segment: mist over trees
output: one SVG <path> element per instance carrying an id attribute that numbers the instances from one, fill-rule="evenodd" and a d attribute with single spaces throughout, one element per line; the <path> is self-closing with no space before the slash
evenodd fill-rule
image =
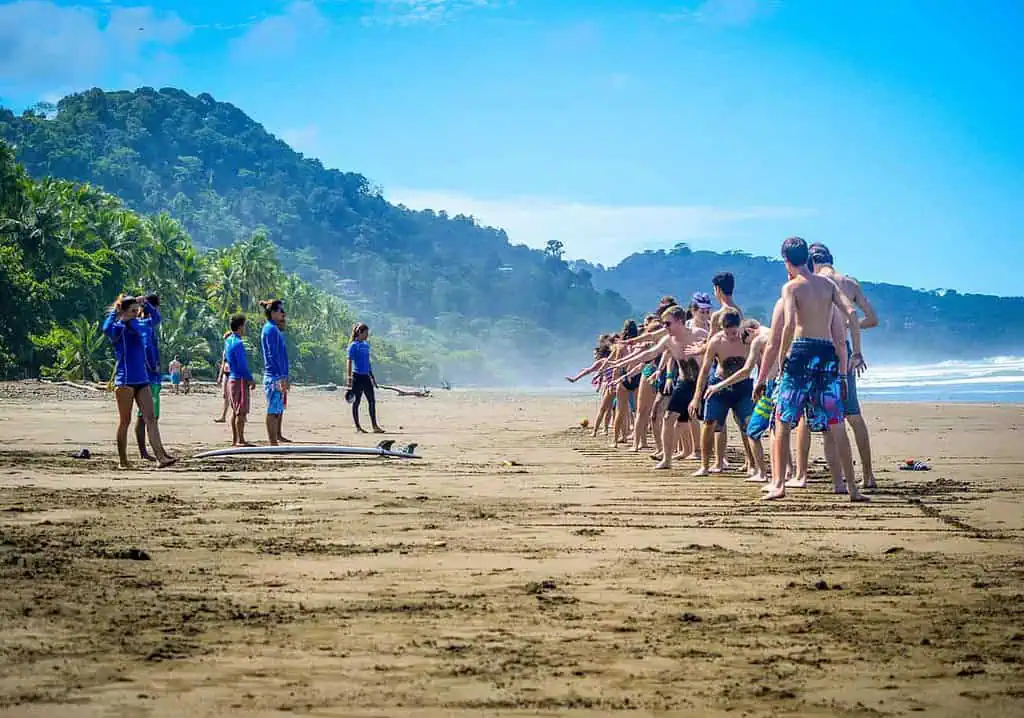
<path id="1" fill-rule="evenodd" d="M 664 293 L 683 300 L 696 290 L 709 291 L 712 274 L 730 270 L 737 276 L 737 298 L 748 314 L 766 319 L 786 275 L 780 262 L 738 253 L 693 252 L 686 246 L 631 255 L 614 268 L 565 260 L 563 243 L 555 236 L 540 251 L 511 243 L 504 231 L 442 209 L 417 211 L 387 203 L 378 187 L 361 174 L 325 169 L 319 161 L 301 156 L 233 105 L 170 88 L 129 92 L 90 90 L 17 114 L 0 107 L 0 289 L 20 310 L 0 318 L 0 375 L 15 376 L 45 373 L 82 378 L 102 377 L 109 369 L 109 350 L 92 332 L 119 291 L 159 291 L 165 303 L 164 351 L 213 367 L 228 314 L 238 310 L 255 313 L 255 301 L 272 296 L 287 297 L 297 378 L 313 381 L 341 380 L 348 329 L 356 319 L 371 322 L 378 374 L 390 382 L 429 383 L 444 378 L 460 383 L 544 383 L 568 364 L 586 362 L 594 338 L 653 308 Z M 1024 301 L 863 283 L 883 322 L 867 339 L 870 355 L 931 359 L 1019 351 Z"/>

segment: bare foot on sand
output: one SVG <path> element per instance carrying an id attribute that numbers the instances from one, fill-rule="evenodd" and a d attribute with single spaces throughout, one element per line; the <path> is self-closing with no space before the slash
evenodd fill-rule
<path id="1" fill-rule="evenodd" d="M 748 476 L 744 480 L 745 482 L 762 484 L 766 482 L 768 479 L 757 471 L 753 474 Z"/>
<path id="2" fill-rule="evenodd" d="M 785 488 L 778 486 L 771 486 L 768 492 L 763 496 L 763 500 L 775 500 L 780 499 L 785 497 Z"/>
<path id="3" fill-rule="evenodd" d="M 870 503 L 870 498 L 860 493 L 850 495 L 850 499 L 851 503 Z"/>
<path id="4" fill-rule="evenodd" d="M 710 475 L 713 472 L 706 469 L 702 467 L 692 474 L 693 477 L 702 477 Z"/>
<path id="5" fill-rule="evenodd" d="M 159 462 L 158 467 L 162 469 L 169 467 L 175 464 L 179 460 L 175 457 L 170 456 L 166 456 L 163 460 Z"/>
<path id="6" fill-rule="evenodd" d="M 807 488 L 807 481 L 806 477 L 798 477 L 796 478 L 792 478 L 783 483 L 786 488 Z"/>
<path id="7" fill-rule="evenodd" d="M 672 468 L 671 461 L 662 460 L 657 464 L 655 465 L 654 470 L 667 470 Z"/>

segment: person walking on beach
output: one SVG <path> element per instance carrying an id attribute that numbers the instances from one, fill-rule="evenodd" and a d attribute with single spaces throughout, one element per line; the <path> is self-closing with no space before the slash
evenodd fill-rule
<path id="1" fill-rule="evenodd" d="M 868 501 L 859 491 L 853 475 L 852 457 L 843 422 L 842 398 L 846 395 L 847 350 L 833 335 L 833 319 L 845 317 L 850 323 L 856 320 L 856 309 L 831 279 L 812 273 L 808 266 L 809 252 L 807 244 L 801 237 L 791 237 L 783 242 L 781 251 L 789 279 L 782 289 L 784 324 L 781 342 L 770 341 L 763 360 L 769 366 L 781 356 L 785 358 L 777 388 L 777 403 L 775 411 L 776 437 L 773 446 L 773 467 L 781 467 L 789 453 L 791 430 L 805 414 L 812 428 L 827 431 L 834 436 L 843 473 L 851 501 Z M 786 492 L 780 477 L 774 477 L 772 488 L 764 498 L 770 500 L 782 498 Z M 767 379 L 759 376 L 753 398 L 758 399 L 765 391 Z"/>
<path id="2" fill-rule="evenodd" d="M 143 420 L 159 466 L 163 468 L 172 465 L 177 460 L 164 450 L 154 413 L 153 400 L 144 342 L 139 320 L 142 304 L 135 297 L 122 295 L 116 300 L 103 324 L 102 330 L 112 346 L 115 357 L 115 395 L 119 418 L 116 438 L 120 467 L 124 469 L 130 468 L 127 456 L 127 437 L 131 423 L 133 406 L 137 405 L 143 416 Z"/>
<path id="3" fill-rule="evenodd" d="M 190 393 L 192 377 L 192 369 L 189 363 L 187 362 L 181 366 L 181 381 L 183 393 L 187 395 Z"/>
<path id="4" fill-rule="evenodd" d="M 246 317 L 242 314 L 235 314 L 230 321 L 231 332 L 225 341 L 223 354 L 228 367 L 228 374 L 225 378 L 232 411 L 232 446 L 252 446 L 245 439 L 244 431 L 247 416 L 249 411 L 251 391 L 256 385 L 249 369 L 243 338 L 246 327 Z"/>
<path id="5" fill-rule="evenodd" d="M 287 404 L 287 394 L 289 387 L 289 366 L 286 343 L 282 331 L 286 325 L 286 314 L 282 299 L 260 301 L 267 320 L 261 332 L 261 345 L 264 364 L 263 386 L 267 404 L 266 415 L 266 428 L 270 444 L 275 446 L 281 443 L 290 443 L 290 440 L 284 438 L 282 432 L 283 414 Z"/>
<path id="6" fill-rule="evenodd" d="M 348 353 L 346 377 L 352 401 L 352 415 L 356 430 L 360 433 L 369 433 L 360 426 L 359 410 L 363 396 L 366 396 L 373 433 L 386 433 L 377 423 L 375 396 L 376 380 L 372 371 L 371 350 L 368 340 L 370 331 L 366 323 L 358 323 L 353 327 Z"/>
<path id="7" fill-rule="evenodd" d="M 177 355 L 169 364 L 169 375 L 174 389 L 174 393 L 178 395 L 181 378 L 182 365 Z"/>
<path id="8" fill-rule="evenodd" d="M 154 421 L 158 422 L 161 414 L 161 405 L 160 398 L 162 387 L 162 375 L 157 332 L 162 319 L 159 309 L 159 296 L 152 294 L 141 299 L 140 317 L 136 322 L 144 345 L 148 376 L 153 405 Z M 141 459 L 148 461 L 156 461 L 156 458 L 149 454 L 146 447 L 146 428 L 141 409 L 137 413 L 135 434 Z"/>

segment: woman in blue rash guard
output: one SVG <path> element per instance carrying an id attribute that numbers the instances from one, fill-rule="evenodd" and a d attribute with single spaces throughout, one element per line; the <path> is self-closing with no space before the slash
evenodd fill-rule
<path id="1" fill-rule="evenodd" d="M 264 363 L 264 390 L 267 403 L 266 427 L 270 444 L 291 443 L 289 439 L 284 438 L 282 434 L 282 424 L 283 414 L 287 404 L 287 395 L 289 387 L 289 365 L 285 340 L 282 331 L 286 325 L 286 313 L 281 299 L 260 301 L 267 320 L 261 332 L 261 345 Z"/>
<path id="2" fill-rule="evenodd" d="M 133 404 L 138 406 L 159 466 L 163 468 L 173 464 L 177 460 L 168 454 L 163 447 L 155 415 L 144 335 L 145 329 L 138 323 L 144 305 L 135 297 L 121 295 L 113 305 L 103 324 L 103 332 L 112 345 L 115 358 L 115 395 L 119 417 L 116 439 L 121 469 L 131 468 L 127 456 L 127 437 L 131 422 Z"/>
<path id="3" fill-rule="evenodd" d="M 377 423 L 375 399 L 375 389 L 377 383 L 372 371 L 370 356 L 370 346 L 367 341 L 369 334 L 369 327 L 364 323 L 358 323 L 353 328 L 350 344 L 348 348 L 347 373 L 347 382 L 352 399 L 352 415 L 358 433 L 368 433 L 361 427 L 359 417 L 359 409 L 363 394 L 367 398 L 369 413 L 374 433 L 386 433 Z"/>

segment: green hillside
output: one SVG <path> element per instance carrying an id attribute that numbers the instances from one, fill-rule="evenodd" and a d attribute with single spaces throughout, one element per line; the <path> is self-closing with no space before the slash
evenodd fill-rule
<path id="1" fill-rule="evenodd" d="M 200 249 L 224 247 L 261 230 L 279 248 L 283 266 L 340 295 L 364 299 L 369 307 L 434 328 L 442 315 L 451 322 L 513 318 L 581 340 L 620 323 L 632 310 L 616 293 L 595 291 L 586 277 L 571 272 L 556 250 L 547 253 L 511 244 L 503 230 L 481 226 L 471 217 L 405 209 L 388 203 L 362 174 L 325 169 L 318 160 L 304 158 L 237 108 L 204 94 L 194 97 L 180 90 L 143 88 L 133 92 L 106 92 L 96 89 L 66 97 L 49 113 L 0 111 L 0 137 L 16 147 L 17 157 L 33 177 L 51 177 L 92 183 L 121 198 L 130 208 L 146 214 L 165 212 L 182 223 Z"/>
<path id="2" fill-rule="evenodd" d="M 287 336 L 295 380 L 322 382 L 342 379 L 349 331 L 356 318 L 335 298 L 281 269 L 274 246 L 261 233 L 200 255 L 180 225 L 166 214 L 145 217 L 125 208 L 119 199 L 92 186 L 52 179 L 32 180 L 15 161 L 11 147 L 0 140 L 0 294 L 7 309 L 0 314 L 0 378 L 47 375 L 90 381 L 106 381 L 112 373 L 112 352 L 98 329 L 107 309 L 120 292 L 155 292 L 160 296 L 164 321 L 159 330 L 165 363 L 176 355 L 193 366 L 198 376 L 212 377 L 219 357 L 228 316 L 237 311 L 246 311 L 251 318 L 250 355 L 255 370 L 261 370 L 260 353 L 252 343 L 263 320 L 256 303 L 262 298 L 287 295 L 291 314 Z M 375 339 L 378 373 L 394 382 L 414 382 L 436 378 L 436 369 L 426 357 Z"/>

